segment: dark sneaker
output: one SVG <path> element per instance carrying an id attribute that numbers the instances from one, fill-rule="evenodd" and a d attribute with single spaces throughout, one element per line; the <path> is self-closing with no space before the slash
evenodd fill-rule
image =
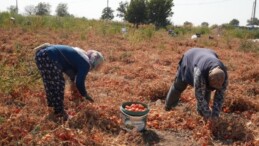
<path id="1" fill-rule="evenodd" d="M 54 113 L 50 113 L 47 118 L 47 119 L 51 120 L 55 122 L 62 121 L 67 121 L 69 117 L 67 113 L 64 111 L 64 112 L 56 114 Z"/>
<path id="2" fill-rule="evenodd" d="M 64 121 L 67 121 L 69 116 L 68 115 L 66 112 L 61 112 L 63 113 L 55 114 L 56 118 L 60 119 Z"/>
<path id="3" fill-rule="evenodd" d="M 169 111 L 173 108 L 166 106 L 164 107 L 165 111 Z"/>
<path id="4" fill-rule="evenodd" d="M 173 102 L 172 107 L 176 107 L 178 105 L 179 101 L 179 98 L 177 101 Z"/>

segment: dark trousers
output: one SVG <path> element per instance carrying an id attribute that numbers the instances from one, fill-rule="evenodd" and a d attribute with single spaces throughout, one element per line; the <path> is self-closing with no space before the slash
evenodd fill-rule
<path id="1" fill-rule="evenodd" d="M 48 57 L 47 52 L 43 49 L 42 49 L 36 53 L 35 60 L 38 68 L 41 74 L 43 81 L 45 90 L 47 97 L 47 102 L 49 107 L 53 107 L 54 109 L 54 113 L 56 114 L 64 112 L 64 107 L 63 103 L 64 99 L 64 94 L 65 82 L 62 71 L 57 66 L 55 62 Z"/>
<path id="2" fill-rule="evenodd" d="M 182 79 L 178 77 L 178 72 L 173 83 L 170 88 L 166 98 L 165 103 L 166 108 L 169 108 L 174 107 L 178 104 L 181 93 L 186 89 L 188 84 L 185 82 L 181 80 Z"/>

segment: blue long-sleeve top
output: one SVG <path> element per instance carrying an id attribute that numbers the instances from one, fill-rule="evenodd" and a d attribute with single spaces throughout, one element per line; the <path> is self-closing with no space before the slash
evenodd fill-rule
<path id="1" fill-rule="evenodd" d="M 205 117 L 215 116 L 219 116 L 220 110 L 222 106 L 224 99 L 224 93 L 227 87 L 228 83 L 228 75 L 226 69 L 226 68 L 223 64 L 218 58 L 217 54 L 213 51 L 209 49 L 199 48 L 192 48 L 185 53 L 183 57 L 179 63 L 179 72 L 180 70 L 179 76 L 182 80 L 195 87 L 195 95 L 197 99 L 197 110 Z M 215 89 L 211 87 L 210 88 L 209 82 L 209 78 L 208 80 L 209 71 L 213 69 L 218 66 L 224 71 L 225 75 L 225 80 L 221 89 Z M 205 96 L 210 96 L 210 91 L 213 91 L 211 90 L 216 90 L 213 103 L 212 111 L 210 111 L 209 104 L 206 99 L 207 97 Z"/>
<path id="2" fill-rule="evenodd" d="M 82 54 L 74 48 L 69 46 L 63 45 L 53 45 L 46 48 L 45 48 L 47 53 L 52 60 L 54 60 L 54 61 L 60 69 L 70 77 L 70 79 L 76 83 L 76 86 L 82 96 L 88 95 L 85 87 L 85 80 L 87 75 L 90 70 L 90 65 L 89 60 L 86 55 Z"/>

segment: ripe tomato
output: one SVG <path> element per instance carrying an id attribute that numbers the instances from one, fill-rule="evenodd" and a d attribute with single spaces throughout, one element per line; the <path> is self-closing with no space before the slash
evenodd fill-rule
<path id="1" fill-rule="evenodd" d="M 126 105 L 125 108 L 126 110 L 136 112 L 142 112 L 146 110 L 146 108 L 141 104 L 136 104 L 138 103 L 134 104 L 134 103 L 130 105 Z"/>

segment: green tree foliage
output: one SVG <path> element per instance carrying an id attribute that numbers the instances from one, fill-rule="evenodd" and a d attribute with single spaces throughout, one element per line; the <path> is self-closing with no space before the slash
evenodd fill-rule
<path id="1" fill-rule="evenodd" d="M 50 4 L 42 2 L 41 2 L 35 7 L 35 11 L 36 15 L 42 15 L 40 16 L 45 15 L 50 15 L 50 8 L 51 8 Z"/>
<path id="2" fill-rule="evenodd" d="M 207 22 L 202 22 L 201 25 L 203 27 L 208 27 L 209 25 L 209 23 Z"/>
<path id="3" fill-rule="evenodd" d="M 59 3 L 56 9 L 56 15 L 61 17 L 68 16 L 69 16 L 68 9 L 68 8 L 67 4 L 63 3 Z"/>
<path id="4" fill-rule="evenodd" d="M 239 26 L 239 20 L 235 19 L 234 19 L 232 20 L 231 20 L 229 24 L 233 26 Z"/>
<path id="5" fill-rule="evenodd" d="M 173 0 L 149 0 L 148 4 L 147 2 L 148 12 L 148 21 L 153 24 L 157 27 L 164 27 L 171 23 L 170 22 L 167 18 L 173 15 L 172 9 L 173 5 Z"/>
<path id="6" fill-rule="evenodd" d="M 173 15 L 172 9 L 173 5 L 173 0 L 131 0 L 129 4 L 126 2 L 120 2 L 120 4 L 118 8 L 117 7 L 118 14 L 117 16 L 122 18 L 127 21 L 134 24 L 137 28 L 139 24 L 145 24 L 150 23 L 154 24 L 157 28 L 162 27 L 166 27 L 170 22 L 167 18 Z"/>
<path id="7" fill-rule="evenodd" d="M 112 7 L 107 7 L 103 9 L 101 19 L 106 20 L 112 20 L 114 17 L 113 13 L 114 11 L 110 8 Z"/>
<path id="8" fill-rule="evenodd" d="M 35 8 L 35 6 L 31 5 L 27 5 L 29 6 L 25 6 L 25 13 L 28 15 L 34 15 L 36 11 Z"/>
<path id="9" fill-rule="evenodd" d="M 255 19 L 249 20 L 247 21 L 248 25 L 259 25 L 259 19 L 257 18 L 253 18 Z"/>
<path id="10" fill-rule="evenodd" d="M 147 18 L 147 14 L 146 1 L 144 0 L 131 0 L 131 1 L 127 9 L 126 16 L 125 15 L 125 20 L 126 20 L 131 23 L 132 23 L 138 28 L 139 23 L 140 24 L 144 24 L 146 22 Z"/>
<path id="11" fill-rule="evenodd" d="M 193 25 L 191 22 L 185 21 L 183 25 L 185 26 L 183 27 L 192 27 Z"/>
<path id="12" fill-rule="evenodd" d="M 8 9 L 10 13 L 14 13 L 17 14 L 18 12 L 18 10 L 16 6 L 12 5 L 8 8 Z"/>
<path id="13" fill-rule="evenodd" d="M 127 12 L 128 3 L 126 2 L 120 2 L 119 5 L 120 6 L 116 9 L 118 12 L 117 16 L 121 18 L 123 18 L 123 20 L 125 20 L 125 16 Z"/>

